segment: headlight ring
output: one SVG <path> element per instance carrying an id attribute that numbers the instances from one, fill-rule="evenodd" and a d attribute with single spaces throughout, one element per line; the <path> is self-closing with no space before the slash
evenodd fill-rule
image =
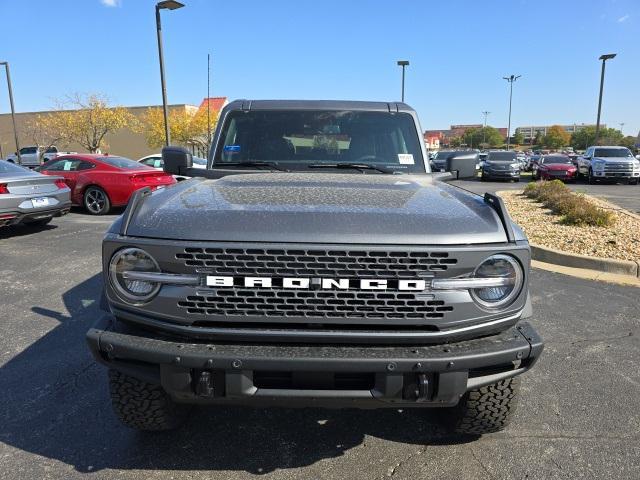
<path id="1" fill-rule="evenodd" d="M 139 248 L 131 247 L 127 247 L 116 252 L 112 257 L 109 264 L 109 278 L 112 286 L 120 298 L 128 303 L 137 305 L 145 303 L 152 299 L 157 294 L 161 287 L 160 283 L 137 280 L 127 280 L 123 274 L 128 271 L 149 272 L 160 272 L 160 269 L 155 259 L 145 251 Z"/>

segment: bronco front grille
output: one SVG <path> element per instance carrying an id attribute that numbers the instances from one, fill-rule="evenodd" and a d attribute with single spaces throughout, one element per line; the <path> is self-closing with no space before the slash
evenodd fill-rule
<path id="1" fill-rule="evenodd" d="M 457 263 L 457 259 L 452 257 L 446 252 L 424 252 L 357 250 L 293 249 L 255 249 L 233 248 L 185 248 L 183 252 L 176 254 L 176 258 L 184 261 L 186 266 L 210 270 L 220 275 L 238 275 L 253 276 L 268 275 L 274 277 L 281 276 L 320 277 L 385 278 L 415 278 L 429 272 L 446 271 L 448 267 Z"/>
<path id="2" fill-rule="evenodd" d="M 422 298 L 420 293 L 382 291 L 378 292 L 346 291 L 296 291 L 280 289 L 256 290 L 241 288 L 218 288 L 207 294 L 201 292 L 197 295 L 188 296 L 185 301 L 178 301 L 178 306 L 185 309 L 190 314 L 233 316 L 299 317 L 356 319 L 360 318 L 379 319 L 400 319 L 423 320 L 444 318 L 445 313 L 453 311 L 453 307 L 440 300 Z"/>

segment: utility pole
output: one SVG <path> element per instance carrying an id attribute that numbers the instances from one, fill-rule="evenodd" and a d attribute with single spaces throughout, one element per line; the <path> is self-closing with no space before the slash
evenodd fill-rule
<path id="1" fill-rule="evenodd" d="M 404 102 L 405 82 L 405 67 L 409 65 L 409 61 L 405 60 L 399 60 L 398 62 L 397 60 L 397 65 L 402 67 L 402 76 L 401 97 L 401 101 Z"/>
<path id="2" fill-rule="evenodd" d="M 210 110 L 211 106 L 210 105 L 210 53 L 207 56 L 207 156 L 209 150 L 211 146 L 211 129 Z"/>
<path id="3" fill-rule="evenodd" d="M 156 4 L 155 9 L 157 36 L 158 49 L 162 92 L 163 110 L 165 134 L 165 145 L 170 146 L 170 132 L 168 116 L 168 109 L 165 78 L 164 63 L 162 39 L 161 20 L 160 10 L 163 9 L 173 10 L 184 7 L 184 4 L 173 0 L 164 0 Z"/>
<path id="4" fill-rule="evenodd" d="M 598 144 L 600 126 L 601 110 L 602 100 L 603 94 L 603 90 L 605 71 L 605 65 L 607 60 L 615 58 L 616 54 L 606 54 L 599 57 L 602 62 L 601 72 L 601 76 L 599 94 L 598 107 L 595 137 L 594 145 Z"/>
<path id="5" fill-rule="evenodd" d="M 518 76 L 512 74 L 508 77 L 503 77 L 503 79 L 507 80 L 510 85 L 509 108 L 508 126 L 507 145 L 507 150 L 511 149 L 510 148 L 510 128 L 511 122 L 512 100 L 513 84 L 519 77 L 520 79 L 521 75 L 516 75 Z"/>
<path id="6" fill-rule="evenodd" d="M 483 148 L 486 148 L 486 135 L 487 119 L 488 115 L 492 112 L 487 111 L 483 111 L 482 113 L 484 117 L 483 130 Z"/>
<path id="7" fill-rule="evenodd" d="M 9 63 L 3 60 L 0 64 L 5 66 L 8 89 L 8 93 L 10 102 L 10 106 L 13 128 L 16 151 L 17 160 L 19 165 L 22 165 L 21 158 L 20 149 L 17 130 L 15 116 L 15 112 L 10 73 Z"/>

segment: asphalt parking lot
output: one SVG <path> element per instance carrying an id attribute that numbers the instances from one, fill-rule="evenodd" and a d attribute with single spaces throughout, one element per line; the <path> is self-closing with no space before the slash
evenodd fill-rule
<path id="1" fill-rule="evenodd" d="M 97 315 L 100 287 L 100 239 L 115 215 L 94 217 L 75 211 L 44 228 L 11 228 L 0 231 L 0 288 L 3 312 L 0 333 L 0 468 L 2 479 L 78 478 L 167 479 L 179 478 L 238 479 L 259 475 L 268 478 L 350 479 L 571 478 L 640 479 L 640 302 L 637 289 L 581 280 L 537 270 L 533 271 L 531 288 L 535 312 L 535 324 L 547 343 L 539 364 L 523 379 L 523 396 L 514 422 L 505 432 L 471 440 L 444 436 L 438 424 L 438 412 L 402 411 L 252 410 L 239 408 L 198 410 L 186 427 L 174 433 L 142 434 L 121 426 L 110 411 L 105 370 L 91 359 L 83 337 Z M 640 191 L 640 187 L 611 186 L 625 192 Z M 477 183 L 481 190 L 494 185 Z"/>

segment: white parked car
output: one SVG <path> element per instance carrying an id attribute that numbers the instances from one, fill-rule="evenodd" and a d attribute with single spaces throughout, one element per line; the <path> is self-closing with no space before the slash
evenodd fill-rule
<path id="1" fill-rule="evenodd" d="M 27 146 L 20 149 L 20 158 L 22 166 L 32 168 L 39 166 L 44 163 L 57 157 L 63 155 L 77 153 L 75 152 L 60 152 L 55 145 L 48 148 L 43 153 L 43 147 L 35 146 Z M 7 156 L 6 160 L 12 163 L 18 164 L 18 157 L 17 153 Z M 39 160 L 42 156 L 42 162 Z"/>
<path id="2" fill-rule="evenodd" d="M 160 153 L 146 156 L 139 159 L 138 162 L 146 165 L 161 171 L 163 170 L 164 164 Z M 207 159 L 199 157 L 193 156 L 193 168 L 202 169 L 207 169 Z M 177 181 L 181 181 L 191 177 L 184 176 L 174 175 L 174 177 Z"/>

